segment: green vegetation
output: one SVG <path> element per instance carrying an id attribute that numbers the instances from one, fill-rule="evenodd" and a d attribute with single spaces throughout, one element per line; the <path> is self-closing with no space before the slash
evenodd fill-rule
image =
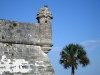
<path id="1" fill-rule="evenodd" d="M 79 64 L 83 66 L 83 67 L 87 66 L 90 62 L 88 56 L 87 58 L 87 53 L 86 52 L 82 46 L 77 44 L 69 44 L 69 45 L 64 47 L 60 54 L 61 56 L 60 60 L 60 64 L 62 64 L 63 65 L 65 69 L 71 68 L 71 75 L 74 75 L 75 73 L 75 68 L 76 70 Z"/>

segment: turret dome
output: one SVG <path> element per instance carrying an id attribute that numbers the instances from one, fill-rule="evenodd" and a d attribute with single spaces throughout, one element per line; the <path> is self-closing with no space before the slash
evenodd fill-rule
<path id="1" fill-rule="evenodd" d="M 45 6 L 41 8 L 37 14 L 37 19 L 36 17 L 37 21 L 39 18 L 46 17 L 50 17 L 52 19 L 53 18 L 51 12 L 48 7 L 49 6 Z"/>

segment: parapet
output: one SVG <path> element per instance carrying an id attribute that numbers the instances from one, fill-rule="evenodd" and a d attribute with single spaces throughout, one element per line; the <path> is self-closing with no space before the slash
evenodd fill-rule
<path id="1" fill-rule="evenodd" d="M 6 42 L 13 43 L 24 44 L 28 44 L 26 45 L 31 44 L 38 44 L 40 42 L 39 35 L 39 25 L 34 24 L 30 23 L 24 23 L 12 21 L 6 20 L 0 20 L 0 42 Z"/>
<path id="2" fill-rule="evenodd" d="M 29 23 L 25 23 L 13 21 L 0 19 L 0 42 L 7 43 L 15 44 L 19 44 L 34 45 L 38 45 L 42 47 L 44 46 L 44 45 L 50 49 L 46 50 L 48 49 L 45 50 L 46 52 L 50 50 L 51 48 L 52 43 L 51 45 L 51 39 L 46 39 L 45 37 L 43 42 L 41 39 L 41 35 L 40 26 L 37 22 L 37 24 Z"/>

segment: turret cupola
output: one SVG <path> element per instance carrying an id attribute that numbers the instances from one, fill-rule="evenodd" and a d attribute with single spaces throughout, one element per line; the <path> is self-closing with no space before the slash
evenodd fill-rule
<path id="1" fill-rule="evenodd" d="M 45 6 L 41 8 L 37 14 L 37 18 L 36 18 L 38 21 L 38 23 L 45 23 L 49 22 L 49 24 L 52 18 L 53 18 L 51 12 L 48 7 L 49 6 Z"/>

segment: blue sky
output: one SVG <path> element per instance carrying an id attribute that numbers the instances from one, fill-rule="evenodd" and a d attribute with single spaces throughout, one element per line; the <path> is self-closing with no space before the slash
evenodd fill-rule
<path id="1" fill-rule="evenodd" d="M 60 58 L 59 54 L 62 49 L 64 46 L 69 44 L 70 43 L 76 43 L 80 44 L 84 46 L 87 52 L 89 59 L 90 57 L 91 64 L 84 68 L 83 69 L 80 65 L 77 71 L 76 69 L 76 75 L 100 75 L 100 38 L 100 0 L 0 0 L 0 18 L 3 19 L 13 20 L 21 22 L 30 22 L 35 23 L 37 22 L 36 17 L 36 15 L 39 9 L 40 8 L 45 5 L 48 5 L 50 9 L 52 12 L 54 18 L 52 22 L 52 26 L 53 36 L 52 35 L 53 40 L 52 41 L 54 45 L 52 49 L 49 53 L 48 55 L 50 59 L 54 69 L 56 75 L 70 75 L 70 68 L 69 70 L 65 70 L 59 63 L 59 58 Z"/>

